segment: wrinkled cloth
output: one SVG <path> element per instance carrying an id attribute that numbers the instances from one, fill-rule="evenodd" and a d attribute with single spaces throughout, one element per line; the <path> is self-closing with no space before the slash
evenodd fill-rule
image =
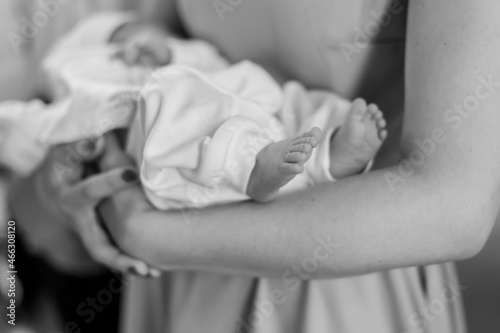
<path id="1" fill-rule="evenodd" d="M 18 126 L 29 125 L 31 134 L 36 141 L 51 145 L 95 137 L 113 129 L 132 126 L 129 150 L 138 162 L 143 187 L 150 201 L 159 209 L 188 208 L 248 199 L 246 189 L 258 152 L 271 143 L 301 134 L 316 126 L 325 131 L 324 140 L 305 167 L 305 171 L 284 188 L 285 192 L 333 180 L 330 174 L 329 141 L 334 129 L 340 126 L 351 104 L 333 94 L 324 92 L 308 92 L 296 82 L 290 82 L 282 89 L 265 70 L 256 64 L 246 61 L 230 66 L 211 45 L 202 41 L 182 41 L 166 36 L 166 41 L 172 50 L 174 63 L 150 73 L 146 68 L 128 67 L 115 57 L 117 46 L 108 43 L 112 34 L 121 26 L 135 19 L 130 13 L 99 13 L 82 22 L 58 42 L 44 63 L 54 103 L 50 105 L 38 104 L 15 113 Z M 134 118 L 136 108 L 140 110 Z"/>
<path id="2" fill-rule="evenodd" d="M 174 209 L 200 207 L 217 203 L 247 200 L 246 189 L 258 152 L 271 143 L 301 134 L 316 126 L 326 133 L 319 148 L 314 151 L 309 161 L 305 165 L 305 171 L 283 188 L 284 192 L 298 189 L 333 180 L 330 174 L 329 141 L 334 129 L 340 126 L 350 107 L 349 103 L 332 94 L 317 92 L 309 93 L 298 83 L 290 82 L 282 90 L 262 68 L 250 62 L 242 62 L 223 70 L 204 73 L 187 67 L 168 66 L 143 91 L 144 104 L 140 109 L 132 126 L 129 151 L 139 161 L 142 185 L 151 202 L 159 209 Z"/>

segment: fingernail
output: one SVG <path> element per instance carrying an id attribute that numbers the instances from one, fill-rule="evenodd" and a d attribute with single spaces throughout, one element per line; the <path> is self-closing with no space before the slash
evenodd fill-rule
<path id="1" fill-rule="evenodd" d="M 138 175 L 137 174 L 134 170 L 127 170 L 123 172 L 122 177 L 123 180 L 128 183 L 136 181 L 138 179 Z"/>

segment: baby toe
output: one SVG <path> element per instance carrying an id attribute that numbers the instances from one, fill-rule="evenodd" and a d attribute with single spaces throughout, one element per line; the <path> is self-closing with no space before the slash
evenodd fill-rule
<path id="1" fill-rule="evenodd" d="M 312 147 L 316 147 L 319 143 L 317 139 L 313 136 L 305 136 L 307 137 L 300 138 L 294 141 L 292 145 L 308 144 L 312 146 Z"/>
<path id="2" fill-rule="evenodd" d="M 377 105 L 373 104 L 369 104 L 367 107 L 367 112 L 371 114 L 375 114 L 378 110 L 378 109 Z"/>
<path id="3" fill-rule="evenodd" d="M 307 158 L 307 154 L 302 152 L 291 152 L 285 155 L 284 162 L 289 163 L 296 163 L 305 162 Z"/>
<path id="4" fill-rule="evenodd" d="M 375 121 L 381 117 L 383 115 L 375 104 L 370 104 L 368 107 L 367 115 L 369 115 L 371 120 Z"/>
<path id="5" fill-rule="evenodd" d="M 378 108 L 374 115 L 377 120 L 380 119 L 384 118 L 383 112 L 380 110 Z"/>
<path id="6" fill-rule="evenodd" d="M 384 130 L 379 131 L 378 135 L 380 140 L 382 141 L 386 139 L 388 134 L 387 130 L 384 129 Z"/>
<path id="7" fill-rule="evenodd" d="M 296 139 L 301 139 L 306 137 L 309 136 L 309 132 L 305 132 L 300 135 L 296 137 L 298 138 Z"/>
<path id="8" fill-rule="evenodd" d="M 366 113 L 367 109 L 367 105 L 365 101 L 366 100 L 360 99 L 362 98 L 358 98 L 353 101 L 351 108 L 352 115 L 357 116 L 362 116 Z"/>
<path id="9" fill-rule="evenodd" d="M 301 143 L 299 144 L 295 144 L 290 148 L 289 152 L 300 152 L 308 154 L 312 151 L 313 147 L 308 143 Z"/>
<path id="10" fill-rule="evenodd" d="M 376 124 L 377 128 L 382 129 L 386 127 L 386 120 L 384 118 L 380 118 L 382 119 L 377 120 Z"/>
<path id="11" fill-rule="evenodd" d="M 284 163 L 280 165 L 280 172 L 284 174 L 299 174 L 303 172 L 305 170 L 304 169 L 303 165 L 295 163 Z"/>

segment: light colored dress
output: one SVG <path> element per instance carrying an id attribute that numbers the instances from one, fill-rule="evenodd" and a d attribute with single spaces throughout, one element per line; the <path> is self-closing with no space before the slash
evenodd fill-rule
<path id="1" fill-rule="evenodd" d="M 349 278 L 299 282 L 296 276 L 288 276 L 284 279 L 264 279 L 200 272 L 168 272 L 159 280 L 132 280 L 127 293 L 122 320 L 122 333 L 148 332 L 189 333 L 202 332 L 226 333 L 241 332 L 270 333 L 284 332 L 331 333 L 417 333 L 465 333 L 464 317 L 460 295 L 462 290 L 457 280 L 452 263 L 419 268 L 413 267 Z M 406 18 L 406 1 L 402 2 L 403 10 L 390 12 L 390 22 L 377 36 L 369 37 L 366 43 L 355 41 L 356 35 L 366 30 L 367 24 L 376 21 L 377 13 L 390 6 L 388 0 L 240 0 L 236 1 L 178 0 L 179 9 L 189 31 L 193 36 L 207 39 L 218 47 L 234 62 L 247 58 L 260 64 L 283 80 L 297 80 L 311 87 L 329 88 L 349 99 L 360 96 L 379 105 L 388 119 L 390 135 L 375 164 L 382 165 L 394 162 L 402 114 L 404 86 L 404 42 Z"/>

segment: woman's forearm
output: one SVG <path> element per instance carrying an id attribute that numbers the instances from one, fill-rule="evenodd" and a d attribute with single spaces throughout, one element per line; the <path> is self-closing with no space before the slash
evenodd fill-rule
<path id="1" fill-rule="evenodd" d="M 198 210 L 160 212 L 144 207 L 141 214 L 131 213 L 136 207 L 113 206 L 118 202 L 143 202 L 140 190 L 120 193 L 108 207 L 120 207 L 122 217 L 130 213 L 131 218 L 121 221 L 125 225 L 113 225 L 112 231 L 121 246 L 128 252 L 160 267 L 171 269 L 177 268 L 247 274 L 261 276 L 279 276 L 296 266 L 314 267 L 315 261 L 319 266 L 307 274 L 309 278 L 332 277 L 354 275 L 398 267 L 439 262 L 465 258 L 477 253 L 484 243 L 494 218 L 493 214 L 481 210 L 478 197 L 477 205 L 471 202 L 464 210 L 465 202 L 441 195 L 438 187 L 447 185 L 423 181 L 417 175 L 392 193 L 383 172 L 374 172 L 369 174 L 340 181 L 332 185 L 325 185 L 287 196 L 265 205 L 247 202 Z M 458 182 L 455 187 L 448 187 L 446 192 L 461 193 L 468 189 L 459 187 Z"/>
<path id="2" fill-rule="evenodd" d="M 307 278 L 348 276 L 399 267 L 440 262 L 470 257 L 482 249 L 498 213 L 500 178 L 500 130 L 500 63 L 496 59 L 500 51 L 500 39 L 496 37 L 500 27 L 500 4 L 495 0 L 484 0 L 472 3 L 466 0 L 412 1 L 408 22 L 405 121 L 402 140 L 402 154 L 405 160 L 397 166 L 313 188 L 283 197 L 269 204 L 263 205 L 248 202 L 181 213 L 153 211 L 145 202 L 139 191 L 124 191 L 107 203 L 106 212 L 111 230 L 120 245 L 127 251 L 161 267 L 205 270 L 266 276 L 280 276 L 295 267 L 310 267 Z M 113 224 L 113 215 L 124 217 L 121 224 Z"/>

